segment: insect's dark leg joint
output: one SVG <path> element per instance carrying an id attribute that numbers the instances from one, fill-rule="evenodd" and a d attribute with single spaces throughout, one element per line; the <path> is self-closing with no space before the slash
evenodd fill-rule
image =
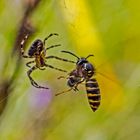
<path id="1" fill-rule="evenodd" d="M 49 89 L 49 88 L 41 86 L 40 86 L 33 80 L 31 76 L 30 76 L 32 72 L 36 69 L 38 68 L 35 66 L 33 67 L 27 71 L 27 74 L 30 80 L 32 85 L 37 88 L 40 88 Z"/>
<path id="2" fill-rule="evenodd" d="M 27 62 L 26 65 L 26 66 L 30 68 L 32 67 L 28 64 L 34 63 L 36 61 L 29 61 L 31 62 Z"/>
<path id="3" fill-rule="evenodd" d="M 31 78 L 33 77 L 30 76 L 33 70 L 35 70 L 34 66 L 33 68 L 29 69 L 27 72 L 27 74 L 32 84 L 33 82 L 35 85 L 39 85 Z"/>
<path id="4" fill-rule="evenodd" d="M 75 91 L 79 91 L 79 88 L 78 90 L 77 86 L 72 89 Z"/>

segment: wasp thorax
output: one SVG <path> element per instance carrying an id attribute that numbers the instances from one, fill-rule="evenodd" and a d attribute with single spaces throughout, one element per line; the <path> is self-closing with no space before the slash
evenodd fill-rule
<path id="1" fill-rule="evenodd" d="M 33 56 L 35 54 L 40 53 L 43 49 L 43 42 L 40 40 L 38 39 L 34 41 L 29 50 L 28 53 L 29 56 Z"/>
<path id="2" fill-rule="evenodd" d="M 77 82 L 79 82 L 80 79 L 78 78 L 80 77 L 72 76 L 68 79 L 67 84 L 69 87 L 73 87 Z"/>
<path id="3" fill-rule="evenodd" d="M 67 84 L 69 87 L 73 87 L 74 86 L 76 82 L 74 78 L 70 78 L 67 82 Z"/>

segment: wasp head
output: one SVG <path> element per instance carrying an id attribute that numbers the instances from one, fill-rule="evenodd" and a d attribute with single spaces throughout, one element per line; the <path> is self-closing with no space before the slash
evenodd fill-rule
<path id="1" fill-rule="evenodd" d="M 85 63 L 82 68 L 83 73 L 85 73 L 85 74 L 88 78 L 92 77 L 95 72 L 95 69 L 91 63 Z"/>
<path id="2" fill-rule="evenodd" d="M 76 64 L 79 65 L 84 65 L 82 64 L 87 63 L 89 62 L 85 59 L 87 58 L 82 57 L 84 58 L 79 58 Z"/>

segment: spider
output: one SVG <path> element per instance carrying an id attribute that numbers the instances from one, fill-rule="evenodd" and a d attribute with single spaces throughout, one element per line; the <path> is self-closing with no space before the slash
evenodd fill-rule
<path id="1" fill-rule="evenodd" d="M 25 36 L 23 40 L 22 39 L 20 46 L 21 44 L 21 53 L 22 57 L 27 58 L 34 58 L 34 60 L 32 61 L 27 62 L 26 65 L 26 66 L 30 68 L 27 72 L 27 76 L 28 76 L 31 83 L 34 87 L 39 88 L 49 89 L 48 87 L 44 87 L 37 84 L 37 82 L 35 82 L 31 76 L 31 73 L 37 69 L 44 70 L 45 70 L 45 67 L 49 67 L 49 68 L 57 70 L 63 72 L 68 72 L 66 71 L 65 70 L 54 67 L 52 65 L 46 64 L 46 59 L 50 59 L 52 58 L 63 61 L 67 62 L 76 63 L 73 61 L 65 59 L 55 56 L 46 56 L 46 51 L 52 48 L 62 46 L 59 44 L 50 46 L 50 47 L 45 48 L 45 43 L 48 39 L 49 38 L 55 35 L 55 36 L 59 36 L 58 35 L 57 33 L 51 33 L 50 35 L 46 37 L 43 41 L 39 39 L 37 39 L 33 42 L 28 51 L 28 55 L 25 55 L 24 53 L 24 49 L 23 49 L 26 39 L 27 41 L 28 35 Z M 34 63 L 35 65 L 31 67 L 30 64 L 31 64 Z"/>

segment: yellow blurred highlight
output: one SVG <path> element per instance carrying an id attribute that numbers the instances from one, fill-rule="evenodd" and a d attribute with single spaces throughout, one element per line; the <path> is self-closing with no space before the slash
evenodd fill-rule
<path id="1" fill-rule="evenodd" d="M 76 44 L 76 46 L 79 52 L 83 54 L 93 53 L 93 55 L 95 51 L 93 50 L 100 51 L 101 45 L 101 43 L 98 36 L 97 30 L 90 17 L 91 17 L 89 12 L 87 10 L 88 8 L 86 4 L 83 0 L 62 0 L 61 3 L 63 5 L 62 8 L 64 16 L 65 19 L 68 24 L 68 28 L 72 37 Z"/>
<path id="2" fill-rule="evenodd" d="M 61 4 L 62 13 L 67 23 L 67 27 L 72 38 L 78 53 L 76 54 L 82 54 L 82 56 L 86 56 L 89 54 L 102 54 L 102 45 L 101 39 L 99 36 L 98 31 L 91 17 L 90 13 L 89 8 L 84 0 L 62 0 L 60 4 Z M 107 72 L 105 73 L 103 69 L 101 73 L 107 76 L 97 76 L 97 79 L 100 85 L 102 97 L 102 105 L 104 109 L 114 111 L 118 110 L 123 107 L 124 97 L 122 86 L 118 84 L 118 80 L 112 68 L 109 63 L 106 63 L 105 66 L 107 68 Z"/>

